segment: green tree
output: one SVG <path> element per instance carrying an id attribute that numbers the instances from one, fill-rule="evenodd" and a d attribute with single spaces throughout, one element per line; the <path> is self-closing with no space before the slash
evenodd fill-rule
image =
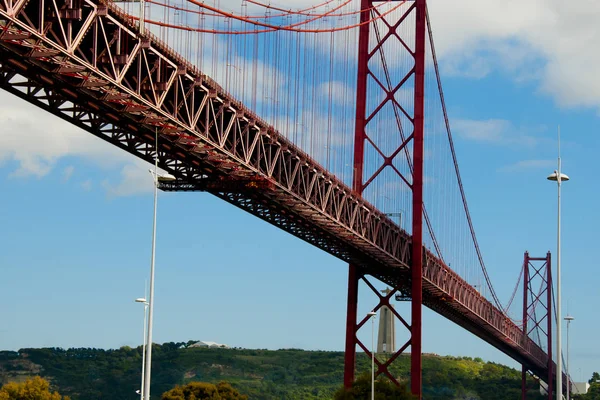
<path id="1" fill-rule="evenodd" d="M 15 383 L 13 382 L 5 384 L 0 390 L 0 400 L 70 400 L 68 396 L 63 397 L 58 392 L 51 392 L 49 382 L 38 376 L 31 378 L 22 383 Z"/>
<path id="2" fill-rule="evenodd" d="M 340 388 L 334 395 L 334 400 L 367 400 L 371 398 L 371 377 L 369 374 L 365 374 L 358 377 L 354 383 L 351 389 Z M 415 398 L 410 394 L 405 385 L 397 386 L 387 379 L 383 378 L 384 379 L 377 379 L 375 383 L 375 400 L 411 400 Z"/>
<path id="3" fill-rule="evenodd" d="M 224 382 L 220 382 L 216 385 L 210 383 L 200 382 L 191 382 L 184 386 L 178 386 L 162 394 L 161 400 L 248 400 L 247 396 L 241 394 L 228 383 Z"/>
<path id="4" fill-rule="evenodd" d="M 590 387 L 588 393 L 585 395 L 584 399 L 589 400 L 600 400 L 600 382 L 597 381 L 600 380 L 600 376 L 598 376 L 598 373 L 594 373 L 592 377 Z"/>
<path id="5" fill-rule="evenodd" d="M 247 400 L 248 396 L 241 394 L 228 383 L 221 381 L 216 386 L 217 390 L 222 400 Z"/>

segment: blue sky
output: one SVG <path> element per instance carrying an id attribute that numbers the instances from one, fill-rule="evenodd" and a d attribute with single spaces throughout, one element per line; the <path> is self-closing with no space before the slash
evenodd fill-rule
<path id="1" fill-rule="evenodd" d="M 554 168 L 556 153 L 556 125 L 562 125 L 564 171 L 573 179 L 563 187 L 563 304 L 575 317 L 571 333 L 571 359 L 574 378 L 600 370 L 600 353 L 597 345 L 599 292 L 594 253 L 597 237 L 599 187 L 596 181 L 600 96 L 593 57 L 577 50 L 586 40 L 595 43 L 588 22 L 597 20 L 570 10 L 562 14 L 557 1 L 542 3 L 531 0 L 520 6 L 533 11 L 528 17 L 495 10 L 505 18 L 491 18 L 497 5 L 490 1 L 471 1 L 461 14 L 438 1 L 430 4 L 441 64 L 445 91 L 462 174 L 478 238 L 496 289 L 502 300 L 508 299 L 520 270 L 524 250 L 540 256 L 556 248 L 556 186 L 544 179 Z M 145 164 L 3 92 L 0 96 L 0 186 L 0 242 L 4 245 L 0 257 L 0 321 L 0 349 L 47 346 L 111 348 L 142 343 L 142 308 L 132 300 L 142 296 L 149 268 L 152 208 L 151 181 Z M 343 350 L 344 336 L 347 266 L 333 257 L 209 195 L 201 193 L 160 193 L 159 208 L 154 341 L 212 340 L 235 346 L 262 348 L 299 347 L 309 349 Z M 424 327 L 424 352 L 473 356 L 514 365 L 506 356 L 426 309 Z M 600 6 L 590 2 L 587 12 L 600 17 Z M 371 332 L 361 332 L 361 338 L 369 342 Z M 367 312 L 368 301 L 360 305 Z"/>

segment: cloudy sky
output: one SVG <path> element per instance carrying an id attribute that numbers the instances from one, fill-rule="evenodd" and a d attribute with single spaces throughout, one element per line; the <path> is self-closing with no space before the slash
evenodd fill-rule
<path id="1" fill-rule="evenodd" d="M 595 333 L 600 327 L 595 317 L 600 299 L 593 255 L 598 222 L 597 199 L 600 192 L 595 175 L 599 145 L 600 81 L 597 77 L 600 54 L 596 49 L 600 39 L 600 2 L 583 0 L 572 6 L 557 0 L 465 0 L 457 1 L 429 0 L 429 6 L 449 112 L 466 189 L 486 263 L 502 300 L 510 296 L 525 249 L 538 256 L 555 250 L 555 188 L 544 179 L 554 169 L 556 154 L 556 128 L 560 123 L 563 134 L 563 166 L 573 180 L 564 186 L 564 304 L 575 317 L 572 334 L 572 366 L 586 377 L 600 368 Z M 132 300 L 143 295 L 150 249 L 152 186 L 146 164 L 7 94 L 0 91 L 0 239 L 4 246 L 1 253 L 0 320 L 12 322 L 0 328 L 0 347 L 7 349 L 41 346 L 113 347 L 140 344 L 143 312 Z M 160 194 L 155 341 L 212 340 L 236 346 L 268 348 L 292 347 L 339 350 L 343 349 L 346 269 L 345 264 L 205 194 Z M 508 363 L 507 358 L 427 310 L 424 337 L 425 352 L 477 356 Z M 220 0 L 223 7 L 238 10 L 241 2 Z M 315 3 L 305 0 L 286 5 L 301 7 Z M 453 345 L 458 342 L 469 342 L 468 346 Z"/>

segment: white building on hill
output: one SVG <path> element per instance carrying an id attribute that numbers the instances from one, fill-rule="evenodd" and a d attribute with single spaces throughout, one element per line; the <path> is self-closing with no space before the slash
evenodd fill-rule
<path id="1" fill-rule="evenodd" d="M 209 341 L 199 341 L 189 346 L 191 348 L 229 348 L 229 346 L 225 344 L 220 344 L 215 342 Z"/>

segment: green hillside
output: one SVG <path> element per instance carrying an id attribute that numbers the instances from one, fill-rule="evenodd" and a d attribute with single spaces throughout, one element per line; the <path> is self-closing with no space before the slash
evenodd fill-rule
<path id="1" fill-rule="evenodd" d="M 159 399 L 161 394 L 178 384 L 194 381 L 216 382 L 225 380 L 251 399 L 279 400 L 290 399 L 331 399 L 335 391 L 341 386 L 343 374 L 343 352 L 307 351 L 294 349 L 273 351 L 263 350 L 185 348 L 183 343 L 167 343 L 153 346 L 152 399 Z M 89 349 L 84 348 L 63 350 L 56 348 L 22 349 L 18 352 L 0 352 L 0 382 L 21 381 L 30 376 L 39 375 L 49 380 L 62 394 L 71 396 L 73 400 L 92 400 L 103 399 L 120 400 L 139 399 L 135 392 L 139 387 L 142 356 L 141 348 L 123 347 L 117 350 Z M 423 359 L 424 400 L 512 400 L 520 398 L 521 375 L 519 371 L 497 364 L 475 359 L 425 355 Z M 404 381 L 408 380 L 410 358 L 402 355 L 393 365 L 392 373 Z M 357 354 L 357 373 L 370 372 L 370 359 L 363 354 Z M 539 399 L 536 382 L 530 381 L 531 393 L 530 399 Z"/>

